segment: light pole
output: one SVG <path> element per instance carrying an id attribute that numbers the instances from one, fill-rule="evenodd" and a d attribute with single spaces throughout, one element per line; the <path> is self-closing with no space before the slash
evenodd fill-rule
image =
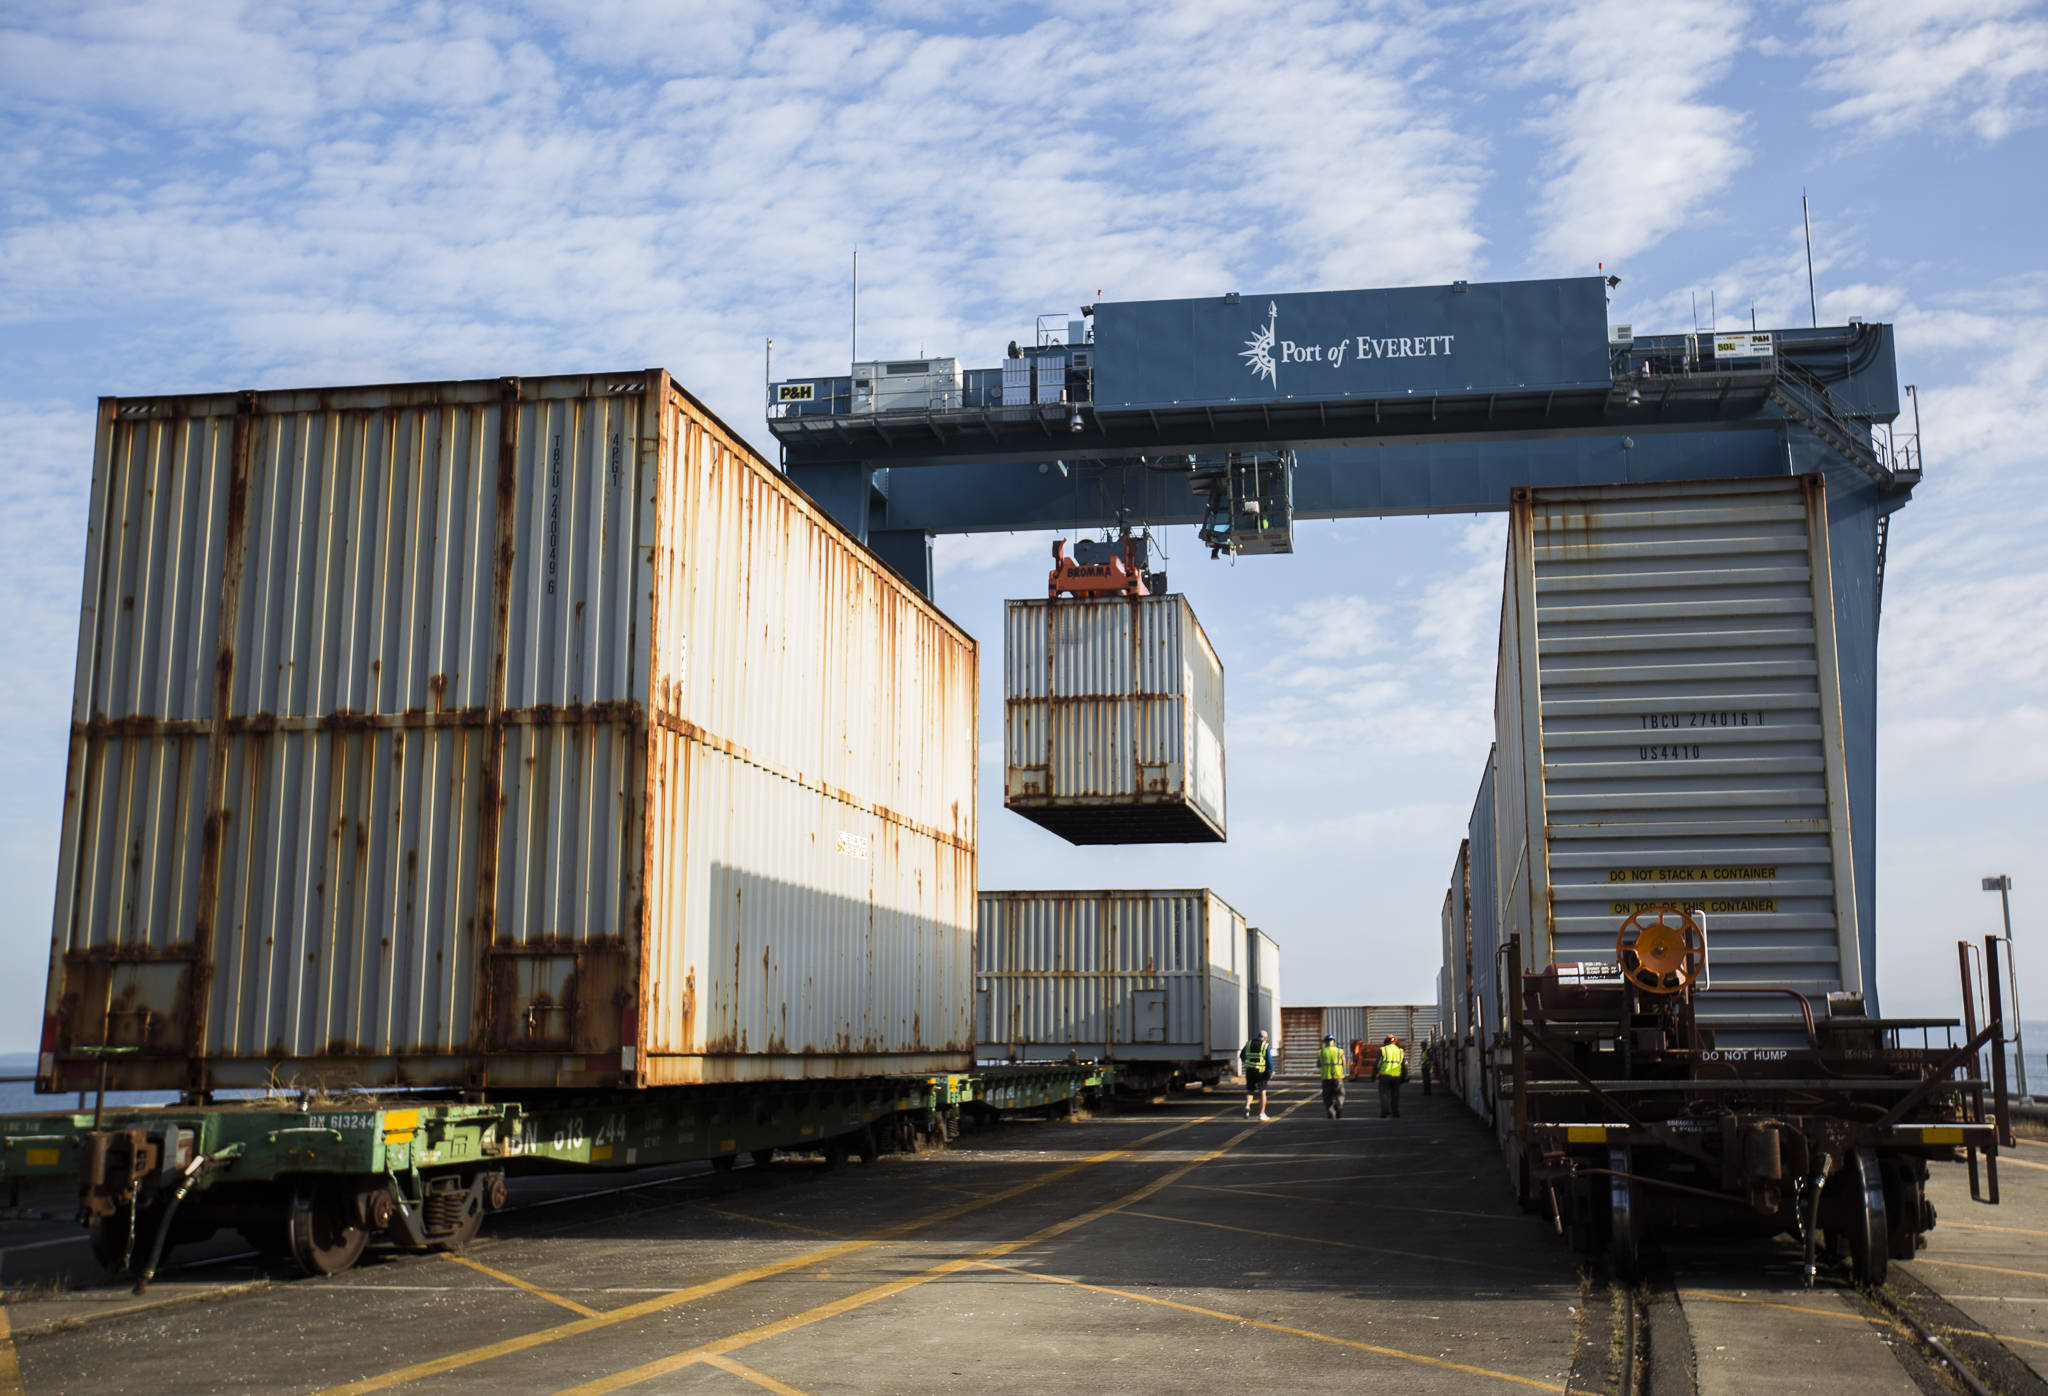
<path id="1" fill-rule="evenodd" d="M 2030 1098 L 2026 1075 L 2016 960 L 2013 951 L 2009 899 L 2012 881 L 2009 875 L 1981 878 L 1981 888 L 1985 891 L 1997 891 L 2001 897 L 2006 952 L 2011 975 L 2014 1024 L 2014 1038 L 2018 1061 L 2018 1085 L 2022 1101 Z"/>

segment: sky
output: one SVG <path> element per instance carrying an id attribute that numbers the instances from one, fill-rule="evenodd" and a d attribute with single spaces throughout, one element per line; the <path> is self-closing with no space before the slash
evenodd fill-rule
<path id="1" fill-rule="evenodd" d="M 1953 1012 L 1956 938 L 1998 928 L 1981 875 L 2011 874 L 2021 982 L 2048 996 L 2048 645 L 2048 455 L 2038 426 L 2048 355 L 2048 11 L 2011 0 L 1807 3 L 1262 3 L 796 6 L 701 0 L 500 0 L 496 3 L 0 3 L 0 717 L 0 1050 L 34 1048 L 46 969 L 97 396 L 664 367 L 766 451 L 762 356 L 771 336 L 777 376 L 846 371 L 850 256 L 859 245 L 862 354 L 945 353 L 987 367 L 1045 311 L 1070 315 L 1082 302 L 1618 273 L 1610 316 L 1642 332 L 1809 323 L 1801 193 L 1810 195 L 1818 319 L 1895 322 L 1902 380 L 1919 388 L 1927 478 L 1893 527 L 1881 640 L 1878 822 L 1879 984 L 1888 1013 Z M 1047 537 L 941 538 L 936 599 L 984 643 L 982 886 L 1211 886 L 1279 939 L 1291 1002 L 1386 1003 L 1433 1000 L 1441 903 L 1488 745 L 1504 523 L 1493 516 L 1303 523 L 1294 556 L 1210 562 L 1184 533 L 1168 539 L 1174 588 L 1188 593 L 1227 668 L 1231 838 L 1226 846 L 1076 850 L 1000 808 L 1000 601 L 1041 592 Z"/>

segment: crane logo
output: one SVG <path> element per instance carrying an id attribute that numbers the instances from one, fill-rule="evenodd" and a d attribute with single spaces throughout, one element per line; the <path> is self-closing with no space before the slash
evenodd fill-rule
<path id="1" fill-rule="evenodd" d="M 1256 378 L 1264 378 L 1277 388 L 1277 364 L 1273 352 L 1276 341 L 1277 304 L 1269 301 L 1269 317 L 1266 325 L 1245 342 L 1248 348 L 1240 353 Z"/>
<path id="2" fill-rule="evenodd" d="M 1248 339 L 1239 355 L 1256 379 L 1264 379 L 1277 390 L 1277 371 L 1280 363 L 1318 365 L 1340 371 L 1348 364 L 1362 366 L 1369 361 L 1447 357 L 1454 355 L 1456 334 L 1349 334 L 1328 343 L 1281 340 L 1277 334 L 1277 302 L 1269 300 L 1267 321 Z"/>

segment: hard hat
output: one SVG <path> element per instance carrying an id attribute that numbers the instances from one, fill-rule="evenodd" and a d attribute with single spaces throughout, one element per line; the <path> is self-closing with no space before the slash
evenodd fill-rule
<path id="1" fill-rule="evenodd" d="M 1385 1038 L 1385 1042 L 1396 1042 L 1396 1034 L 1388 1033 Z"/>
<path id="2" fill-rule="evenodd" d="M 1325 1034 L 1322 1041 L 1329 1042 L 1334 1042 L 1334 1036 L 1329 1034 Z"/>

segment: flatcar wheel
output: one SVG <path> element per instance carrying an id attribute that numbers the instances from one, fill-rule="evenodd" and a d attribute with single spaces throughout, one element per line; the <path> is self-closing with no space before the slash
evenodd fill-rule
<path id="1" fill-rule="evenodd" d="M 1916 1255 L 1924 1205 L 1924 1190 L 1914 1162 L 1893 1156 L 1880 1162 L 1885 1184 L 1885 1199 L 1887 1214 L 1887 1252 L 1890 1260 L 1912 1260 Z"/>
<path id="2" fill-rule="evenodd" d="M 1634 1182 L 1626 1175 L 1631 1171 L 1629 1151 L 1623 1146 L 1609 1149 L 1607 1166 L 1611 1173 L 1602 1179 L 1607 1184 L 1606 1201 L 1609 1259 L 1615 1276 L 1632 1281 L 1640 1275 L 1640 1244 L 1634 1197 Z"/>
<path id="3" fill-rule="evenodd" d="M 714 1171 L 721 1174 L 733 1172 L 736 1164 L 736 1154 L 723 1154 L 711 1158 L 710 1162 Z"/>
<path id="4" fill-rule="evenodd" d="M 368 1242 L 368 1233 L 351 1214 L 341 1188 L 325 1184 L 304 1184 L 295 1192 L 291 1206 L 288 1233 L 291 1258 L 305 1274 L 319 1276 L 338 1274 L 350 1269 L 360 1258 Z"/>
<path id="5" fill-rule="evenodd" d="M 871 1166 L 877 1163 L 881 1152 L 879 1144 L 872 1129 L 864 1128 L 853 1137 L 852 1148 L 853 1154 L 864 1167 Z"/>
<path id="6" fill-rule="evenodd" d="M 1851 1200 L 1857 1211 L 1847 1228 L 1853 1277 L 1858 1285 L 1874 1287 L 1884 1285 L 1888 1273 L 1889 1235 L 1881 1170 L 1875 1152 L 1867 1147 L 1854 1150 L 1849 1163 L 1850 1180 L 1853 1190 Z"/>
<path id="7" fill-rule="evenodd" d="M 775 1150 L 771 1148 L 754 1149 L 750 1153 L 751 1161 L 756 1168 L 768 1168 L 775 1158 Z"/>

